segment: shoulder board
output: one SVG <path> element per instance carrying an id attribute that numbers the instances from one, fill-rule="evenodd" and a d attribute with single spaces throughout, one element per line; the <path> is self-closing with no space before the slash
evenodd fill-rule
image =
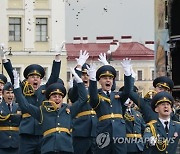
<path id="1" fill-rule="evenodd" d="M 176 121 L 172 121 L 175 123 L 180 124 L 180 122 Z"/>
<path id="2" fill-rule="evenodd" d="M 41 93 L 44 94 L 45 94 L 46 90 L 42 90 Z"/>
<path id="3" fill-rule="evenodd" d="M 119 99 L 120 97 L 117 93 L 115 96 L 115 99 Z"/>
<path id="4" fill-rule="evenodd" d="M 151 125 L 157 122 L 157 120 L 151 120 L 151 121 L 147 123 L 147 125 Z"/>
<path id="5" fill-rule="evenodd" d="M 99 94 L 98 95 L 99 99 L 102 100 L 107 101 L 109 104 L 111 100 Z"/>

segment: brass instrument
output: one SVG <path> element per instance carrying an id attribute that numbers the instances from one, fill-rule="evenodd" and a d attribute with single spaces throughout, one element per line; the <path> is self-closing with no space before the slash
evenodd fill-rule
<path id="1" fill-rule="evenodd" d="M 143 97 L 145 98 L 149 98 L 151 99 L 158 93 L 154 90 L 149 90 L 145 96 Z"/>

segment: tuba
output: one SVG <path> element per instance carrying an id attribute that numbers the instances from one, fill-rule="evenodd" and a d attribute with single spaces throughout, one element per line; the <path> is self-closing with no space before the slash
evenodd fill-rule
<path id="1" fill-rule="evenodd" d="M 158 93 L 154 90 L 149 90 L 145 96 L 143 97 L 145 98 L 149 98 L 151 99 Z"/>

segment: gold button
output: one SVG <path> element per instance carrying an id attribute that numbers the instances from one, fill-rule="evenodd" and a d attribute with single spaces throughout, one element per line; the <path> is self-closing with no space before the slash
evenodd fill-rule
<path id="1" fill-rule="evenodd" d="M 114 118 L 114 114 L 112 112 L 111 114 L 111 118 Z"/>
<path id="2" fill-rule="evenodd" d="M 59 131 L 59 128 L 57 126 L 56 131 Z"/>
<path id="3" fill-rule="evenodd" d="M 12 136 L 9 136 L 9 138 L 12 138 Z"/>
<path id="4" fill-rule="evenodd" d="M 12 127 L 10 125 L 9 129 L 12 130 Z"/>
<path id="5" fill-rule="evenodd" d="M 59 116 L 60 115 L 56 116 L 59 117 Z"/>
<path id="6" fill-rule="evenodd" d="M 61 123 L 58 123 L 58 127 L 60 124 Z"/>
<path id="7" fill-rule="evenodd" d="M 11 120 L 8 121 L 11 122 Z"/>
<path id="8" fill-rule="evenodd" d="M 112 105 L 109 106 L 112 107 Z"/>

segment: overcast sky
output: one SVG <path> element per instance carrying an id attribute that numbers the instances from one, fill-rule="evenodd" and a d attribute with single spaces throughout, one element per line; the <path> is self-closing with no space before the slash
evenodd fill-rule
<path id="1" fill-rule="evenodd" d="M 147 40 L 154 40 L 154 0 L 64 0 L 66 3 L 66 41 L 68 42 L 72 41 L 74 36 L 87 36 L 89 41 L 94 43 L 97 36 L 114 36 L 117 40 L 123 35 L 131 35 L 134 41 L 143 42 Z"/>

